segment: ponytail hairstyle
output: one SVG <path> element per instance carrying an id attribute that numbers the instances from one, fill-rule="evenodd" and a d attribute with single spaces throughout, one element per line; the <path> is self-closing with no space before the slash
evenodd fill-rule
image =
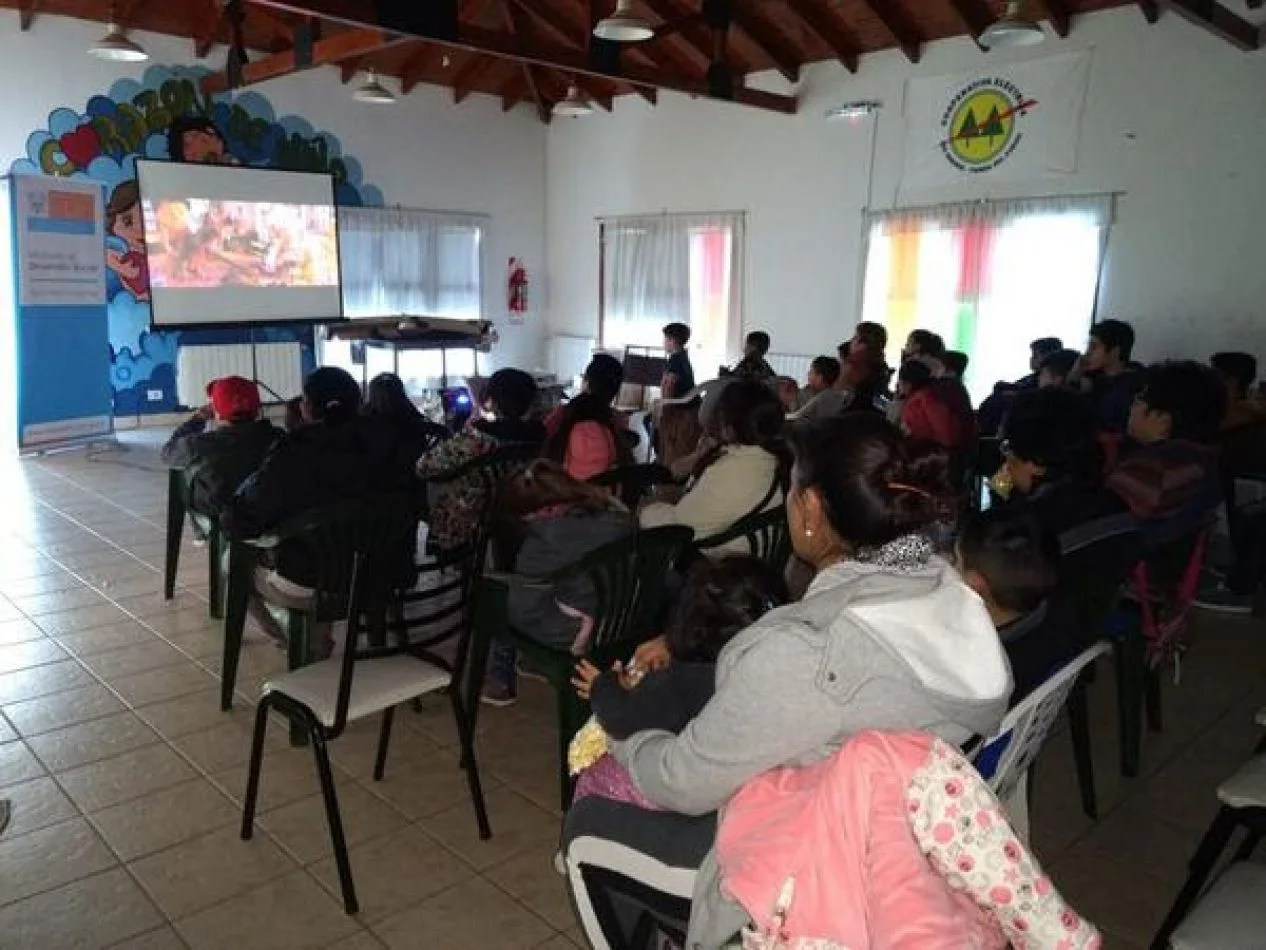
<path id="1" fill-rule="evenodd" d="M 834 531 L 850 550 L 877 548 L 908 534 L 921 532 L 944 518 L 950 509 L 953 493 L 949 479 L 948 457 L 940 447 L 908 441 L 897 427 L 875 413 L 849 413 L 790 429 L 794 462 L 792 491 L 816 490 L 822 499 L 825 514 Z"/>
<path id="2" fill-rule="evenodd" d="M 623 381 L 623 367 L 619 360 L 607 354 L 600 353 L 594 356 L 584 375 L 586 390 L 574 398 L 565 407 L 561 423 L 545 444 L 543 456 L 561 464 L 565 463 L 568 446 L 572 430 L 581 422 L 596 422 L 609 431 L 615 447 L 618 466 L 633 464 L 632 452 L 617 426 L 615 413 L 612 407 Z"/>
<path id="3" fill-rule="evenodd" d="M 792 457 L 784 438 L 785 420 L 784 408 L 775 392 L 765 383 L 748 379 L 737 379 L 725 385 L 720 394 L 713 415 L 713 427 L 718 437 L 720 445 L 704 455 L 696 466 L 692 477 L 697 478 L 722 455 L 725 445 L 759 445 L 779 460 L 778 481 L 785 491 Z"/>
<path id="4" fill-rule="evenodd" d="M 359 415 L 362 398 L 360 387 L 350 373 L 338 367 L 321 367 L 309 374 L 303 382 L 303 399 L 313 420 L 330 424 L 339 424 L 352 420 Z"/>
<path id="5" fill-rule="evenodd" d="M 545 508 L 562 507 L 579 510 L 589 514 L 595 514 L 608 510 L 612 504 L 612 497 L 607 489 L 573 479 L 559 463 L 548 459 L 536 459 L 506 482 L 502 497 L 502 514 L 511 518 L 520 518 Z"/>

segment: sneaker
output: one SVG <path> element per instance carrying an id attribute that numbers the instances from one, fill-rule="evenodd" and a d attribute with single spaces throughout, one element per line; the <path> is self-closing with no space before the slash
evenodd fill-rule
<path id="1" fill-rule="evenodd" d="M 500 708 L 512 706 L 517 702 L 517 695 L 516 691 L 502 684 L 487 683 L 482 690 L 480 697 L 480 702 L 485 705 Z"/>
<path id="2" fill-rule="evenodd" d="M 1230 614 L 1247 615 L 1252 613 L 1254 598 L 1253 594 L 1237 594 L 1220 584 L 1215 587 L 1206 588 L 1197 595 L 1193 602 L 1193 606 L 1215 612 Z"/>

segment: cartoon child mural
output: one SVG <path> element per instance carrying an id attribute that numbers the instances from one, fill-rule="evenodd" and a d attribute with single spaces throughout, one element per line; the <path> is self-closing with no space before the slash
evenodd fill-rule
<path id="1" fill-rule="evenodd" d="M 241 163 L 230 153 L 225 137 L 211 120 L 197 116 L 185 116 L 174 119 L 167 133 L 168 151 L 171 161 L 198 164 L 236 165 Z"/>
<path id="2" fill-rule="evenodd" d="M 138 301 L 150 301 L 150 285 L 145 246 L 139 188 L 136 179 L 129 179 L 115 187 L 105 208 L 107 233 L 123 242 L 125 249 L 107 245 L 106 265 L 117 275 L 124 290 L 128 291 Z"/>

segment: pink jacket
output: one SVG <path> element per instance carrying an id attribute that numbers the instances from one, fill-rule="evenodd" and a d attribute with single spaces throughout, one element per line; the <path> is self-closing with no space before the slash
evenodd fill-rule
<path id="1" fill-rule="evenodd" d="M 868 950 L 1000 950 L 1009 942 L 1019 950 L 1080 950 L 1102 946 L 1097 930 L 1069 908 L 1013 831 L 988 785 L 958 751 L 927 733 L 858 733 L 831 758 L 809 767 L 775 769 L 746 784 L 724 809 L 716 847 L 724 892 L 741 904 L 753 921 L 743 946 L 760 950 Z"/>

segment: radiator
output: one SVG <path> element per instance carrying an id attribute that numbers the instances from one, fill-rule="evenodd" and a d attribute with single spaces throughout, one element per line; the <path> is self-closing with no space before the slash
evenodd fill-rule
<path id="1" fill-rule="evenodd" d="M 188 345 L 180 347 L 177 362 L 177 390 L 180 403 L 191 408 L 203 405 L 207 402 L 206 385 L 214 379 L 234 375 L 257 380 L 261 385 L 261 397 L 265 403 L 292 398 L 301 393 L 302 379 L 301 345 L 294 342 L 275 343 L 215 345 Z"/>
<path id="2" fill-rule="evenodd" d="M 810 365 L 814 357 L 800 354 L 770 353 L 765 356 L 767 361 L 778 375 L 792 378 L 803 385 L 807 376 Z"/>

